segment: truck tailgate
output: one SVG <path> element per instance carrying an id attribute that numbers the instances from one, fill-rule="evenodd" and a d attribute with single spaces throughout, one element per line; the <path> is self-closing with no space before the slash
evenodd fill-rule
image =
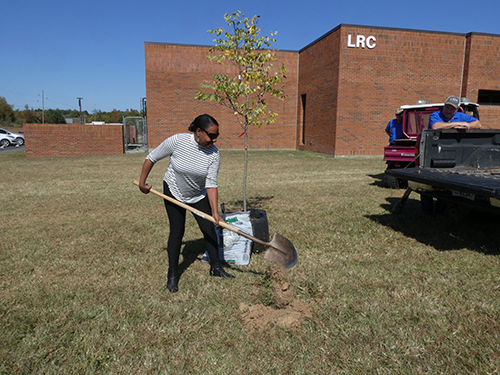
<path id="1" fill-rule="evenodd" d="M 481 172 L 455 171 L 430 168 L 417 168 L 397 169 L 386 170 L 386 173 L 399 179 L 418 182 L 438 188 L 467 193 L 475 195 L 500 199 L 500 175 L 494 174 L 485 171 Z"/>

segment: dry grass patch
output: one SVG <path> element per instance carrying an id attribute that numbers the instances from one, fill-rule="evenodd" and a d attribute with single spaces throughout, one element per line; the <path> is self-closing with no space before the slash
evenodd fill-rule
<path id="1" fill-rule="evenodd" d="M 312 314 L 295 326 L 280 325 L 277 319 L 255 330 L 244 323 L 249 310 L 241 309 L 242 305 L 278 310 L 268 272 L 269 263 L 256 254 L 248 267 L 230 267 L 236 280 L 220 280 L 208 276 L 208 265 L 197 260 L 204 251 L 194 219 L 189 217 L 182 253 L 182 274 L 177 295 L 165 291 L 167 259 L 165 248 L 169 228 L 161 199 L 141 194 L 131 181 L 138 178 L 145 155 L 27 160 L 21 152 L 0 156 L 3 235 L 0 256 L 0 374 L 120 373 L 213 374 L 292 373 L 497 373 L 500 369 L 500 262 L 497 237 L 498 218 L 477 215 L 458 221 L 449 216 L 437 220 L 422 217 L 417 197 L 412 195 L 401 215 L 391 215 L 390 208 L 403 193 L 381 187 L 380 177 L 385 165 L 379 158 L 335 158 L 295 151 L 250 152 L 248 191 L 250 207 L 266 209 L 270 229 L 292 240 L 299 253 L 299 264 L 285 273 L 293 292 L 293 300 L 308 306 Z M 243 152 L 222 150 L 219 197 L 229 211 L 241 210 Z M 167 163 L 162 161 L 151 173 L 150 181 L 159 191 Z"/>

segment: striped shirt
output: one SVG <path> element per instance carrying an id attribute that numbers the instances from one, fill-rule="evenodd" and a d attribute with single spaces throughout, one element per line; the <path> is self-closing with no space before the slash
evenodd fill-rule
<path id="1" fill-rule="evenodd" d="M 206 196 L 206 188 L 217 188 L 217 180 L 220 162 L 220 154 L 215 144 L 208 148 L 204 148 L 197 143 L 194 138 L 194 134 L 186 133 L 182 133 L 171 136 L 165 140 L 147 156 L 147 159 L 154 163 L 170 155 L 170 162 L 164 177 L 164 181 L 166 181 L 173 196 L 181 202 L 190 204 L 198 202 Z"/>

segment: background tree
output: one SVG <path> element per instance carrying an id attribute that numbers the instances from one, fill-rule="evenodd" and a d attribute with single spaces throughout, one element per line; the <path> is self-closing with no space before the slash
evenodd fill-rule
<path id="1" fill-rule="evenodd" d="M 23 123 L 33 123 L 37 122 L 36 119 L 36 115 L 34 110 L 29 108 L 28 105 L 25 105 L 24 110 L 20 112 L 18 117 L 20 118 L 22 124 Z"/>
<path id="2" fill-rule="evenodd" d="M 125 115 L 126 116 L 131 116 L 140 117 L 142 116 L 141 112 L 135 109 L 127 109 Z"/>
<path id="3" fill-rule="evenodd" d="M 7 103 L 7 101 L 4 97 L 0 97 L 0 123 L 7 125 L 8 125 L 15 121 L 15 114 L 13 108 L 13 106 Z"/>
<path id="4" fill-rule="evenodd" d="M 21 126 L 25 123 L 42 123 L 42 108 L 35 109 L 31 108 L 26 104 L 23 110 L 17 109 L 13 110 L 13 105 L 8 104 L 6 98 L 0 96 L 0 122 L 4 127 L 13 126 Z M 127 109 L 124 111 L 114 109 L 110 112 L 104 112 L 95 108 L 91 116 L 87 110 L 82 111 L 82 115 L 85 121 L 89 122 L 96 121 L 103 121 L 107 123 L 122 123 L 125 116 L 141 116 L 141 113 L 135 109 Z M 54 124 L 62 124 L 66 123 L 66 118 L 74 118 L 79 119 L 81 112 L 77 109 L 49 109 L 43 110 L 44 122 Z"/>
<path id="5" fill-rule="evenodd" d="M 102 112 L 102 111 L 95 108 L 94 109 L 92 113 L 92 115 L 89 120 L 90 121 L 105 121 L 105 118 L 106 114 Z"/>
<path id="6" fill-rule="evenodd" d="M 71 110 L 67 110 L 65 114 L 65 117 L 70 118 L 78 118 L 80 117 L 80 113 L 79 110 L 75 109 Z M 83 113 L 82 114 L 83 116 Z"/>
<path id="7" fill-rule="evenodd" d="M 66 123 L 65 118 L 64 114 L 63 116 L 63 111 L 59 109 L 47 109 L 44 114 L 45 122 L 45 123 L 54 124 L 62 124 Z"/>
<path id="8" fill-rule="evenodd" d="M 250 125 L 260 126 L 274 122 L 277 113 L 267 107 L 266 96 L 272 96 L 282 100 L 284 96 L 284 82 L 286 68 L 283 63 L 277 70 L 272 71 L 273 62 L 277 60 L 274 50 L 265 48 L 277 41 L 273 38 L 276 33 L 271 32 L 270 36 L 260 36 L 260 29 L 256 26 L 260 16 L 256 15 L 249 19 L 239 10 L 232 14 L 225 14 L 224 18 L 231 30 L 226 32 L 222 27 L 207 31 L 216 35 L 219 39 L 214 39 L 215 45 L 209 49 L 209 59 L 217 62 L 221 65 L 230 65 L 235 67 L 235 74 L 231 76 L 219 73 L 213 75 L 211 82 L 200 84 L 202 88 L 210 89 L 212 92 L 197 91 L 195 99 L 204 101 L 208 100 L 215 101 L 231 110 L 235 115 L 244 132 L 244 147 L 245 153 L 244 162 L 243 197 L 244 211 L 246 211 L 247 202 L 246 191 L 248 156 L 248 133 Z"/>
<path id="9" fill-rule="evenodd" d="M 121 120 L 120 118 L 124 116 L 121 116 L 121 112 L 115 109 L 113 109 L 112 113 L 111 111 L 110 122 L 115 123 L 121 122 Z"/>

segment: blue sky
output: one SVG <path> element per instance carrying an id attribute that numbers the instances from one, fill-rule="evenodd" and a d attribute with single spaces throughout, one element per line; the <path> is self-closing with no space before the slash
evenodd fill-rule
<path id="1" fill-rule="evenodd" d="M 82 108 L 91 112 L 95 110 L 110 111 L 114 109 L 140 109 L 140 99 L 146 96 L 145 83 L 144 42 L 155 42 L 212 45 L 213 36 L 206 31 L 224 25 L 223 13 L 233 13 L 240 8 L 247 16 L 260 15 L 259 25 L 264 36 L 278 30 L 276 49 L 299 50 L 340 24 L 350 24 L 463 33 L 474 32 L 500 34 L 500 0 L 455 1 L 427 0 L 412 1 L 372 0 L 312 0 L 306 1 L 290 0 L 284 1 L 262 0 L 249 1 L 227 0 L 145 0 L 141 1 L 121 0 L 65 0 L 18 0 L 3 2 L 0 26 L 0 95 L 17 108 L 42 108 L 42 89 L 45 108 L 78 109 L 78 97 L 82 97 Z"/>

